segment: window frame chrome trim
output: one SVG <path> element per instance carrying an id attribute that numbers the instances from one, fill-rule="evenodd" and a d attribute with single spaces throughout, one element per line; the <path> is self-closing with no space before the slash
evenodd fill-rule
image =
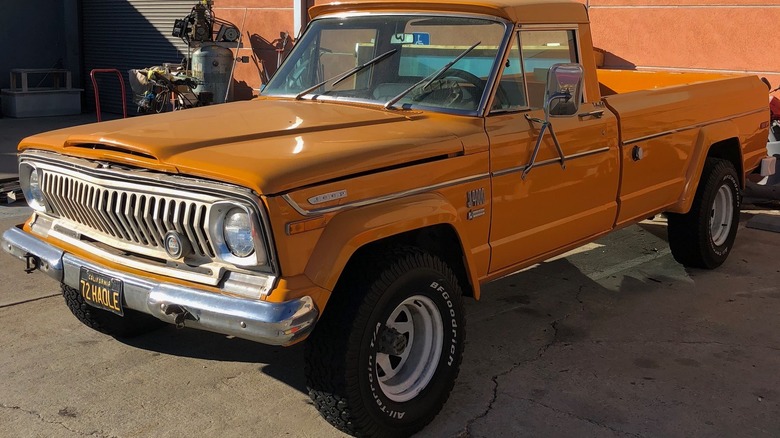
<path id="1" fill-rule="evenodd" d="M 611 149 L 608 145 L 601 148 L 577 153 L 565 156 L 565 160 L 567 161 L 599 154 L 607 152 Z M 531 165 L 526 163 L 525 165 L 517 166 L 497 171 L 491 173 L 491 177 L 498 177 L 517 172 L 522 172 Z M 559 158 L 552 158 L 536 162 L 532 165 L 535 168 L 553 164 L 559 164 L 562 160 Z"/>
<path id="2" fill-rule="evenodd" d="M 767 111 L 766 108 L 761 108 L 749 111 L 734 115 L 716 119 L 687 126 L 673 129 L 628 140 L 622 141 L 620 146 L 625 146 L 641 142 L 650 140 L 668 135 L 674 134 L 694 129 L 705 127 L 713 124 L 730 121 L 736 118 L 743 117 Z"/>
<path id="3" fill-rule="evenodd" d="M 425 111 L 471 117 L 484 117 L 488 111 L 488 103 L 492 98 L 495 91 L 494 86 L 503 63 L 495 61 L 485 85 L 485 91 L 475 110 L 449 110 L 439 107 L 431 107 L 419 105 L 408 109 L 410 111 Z M 488 20 L 505 26 L 504 33 L 500 45 L 498 46 L 495 59 L 504 59 L 503 55 L 506 51 L 508 42 L 517 25 L 513 22 L 504 18 L 493 15 L 474 13 L 452 13 L 432 11 L 422 11 L 421 17 L 426 15 L 435 16 L 443 16 L 457 18 L 474 18 Z M 353 17 L 376 16 L 409 16 L 410 12 L 395 12 L 372 11 L 368 12 L 346 12 L 330 13 L 317 16 L 307 24 L 305 31 L 308 32 L 312 24 L 318 20 L 330 18 L 342 19 Z M 385 104 L 366 99 L 340 98 L 333 96 L 319 96 L 316 100 L 317 102 L 354 103 L 374 106 L 375 105 L 383 106 Z M 262 95 L 268 98 L 275 98 L 279 99 L 294 98 L 295 94 L 277 94 L 275 95 Z M 407 111 L 401 107 L 393 107 L 396 109 L 385 109 L 392 112 Z M 276 70 L 281 71 L 284 63 Z M 289 61 L 289 55 L 284 62 Z"/>

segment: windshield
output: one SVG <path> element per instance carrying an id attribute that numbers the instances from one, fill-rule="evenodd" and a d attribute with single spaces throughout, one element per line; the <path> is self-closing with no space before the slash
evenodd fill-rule
<path id="1" fill-rule="evenodd" d="M 295 97 L 302 99 L 346 99 L 404 108 L 421 107 L 468 113 L 476 112 L 483 97 L 487 83 L 496 68 L 496 58 L 506 32 L 504 23 L 478 18 L 468 18 L 445 16 L 367 15 L 363 16 L 322 18 L 314 21 L 263 91 L 262 95 Z"/>

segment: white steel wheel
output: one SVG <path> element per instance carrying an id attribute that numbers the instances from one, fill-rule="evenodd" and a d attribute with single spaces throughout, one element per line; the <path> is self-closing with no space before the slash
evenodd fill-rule
<path id="1" fill-rule="evenodd" d="M 734 199 L 732 191 L 729 186 L 723 183 L 720 187 L 714 198 L 710 215 L 710 235 L 715 246 L 721 246 L 727 239 L 733 223 L 734 209 Z"/>
<path id="2" fill-rule="evenodd" d="M 404 402 L 412 399 L 426 387 L 435 373 L 441 354 L 444 332 L 441 314 L 435 304 L 430 298 L 420 295 L 416 295 L 406 299 L 395 308 L 385 323 L 386 330 L 392 331 L 396 337 L 403 337 L 399 351 L 377 353 L 376 362 L 376 371 L 380 388 L 389 399 L 398 402 Z"/>

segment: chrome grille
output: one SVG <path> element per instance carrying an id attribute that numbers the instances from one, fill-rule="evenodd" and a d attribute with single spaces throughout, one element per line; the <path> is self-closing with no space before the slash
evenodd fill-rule
<path id="1" fill-rule="evenodd" d="M 164 237 L 167 232 L 173 230 L 188 238 L 195 255 L 214 258 L 215 251 L 209 239 L 208 226 L 209 204 L 192 199 L 152 193 L 141 193 L 108 187 L 80 179 L 75 176 L 47 171 L 43 172 L 41 184 L 44 193 L 50 204 L 53 213 L 104 235 L 135 245 L 164 250 Z"/>

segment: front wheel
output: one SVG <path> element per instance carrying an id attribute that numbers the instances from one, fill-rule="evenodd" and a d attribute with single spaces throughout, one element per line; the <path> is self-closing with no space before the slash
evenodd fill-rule
<path id="1" fill-rule="evenodd" d="M 407 436 L 421 429 L 435 417 L 448 397 L 458 373 L 464 345 L 465 328 L 461 289 L 452 271 L 438 258 L 415 248 L 403 248 L 389 253 L 371 266 L 361 266 L 359 272 L 351 280 L 340 283 L 314 332 L 307 342 L 306 355 L 306 371 L 309 394 L 323 417 L 342 431 L 358 436 Z"/>
<path id="2" fill-rule="evenodd" d="M 720 266 L 726 259 L 732 248 L 736 235 L 739 221 L 740 189 L 736 170 L 729 161 L 715 158 L 707 158 L 691 209 L 687 214 L 668 214 L 668 234 L 671 251 L 676 260 L 686 266 L 710 269 Z"/>

